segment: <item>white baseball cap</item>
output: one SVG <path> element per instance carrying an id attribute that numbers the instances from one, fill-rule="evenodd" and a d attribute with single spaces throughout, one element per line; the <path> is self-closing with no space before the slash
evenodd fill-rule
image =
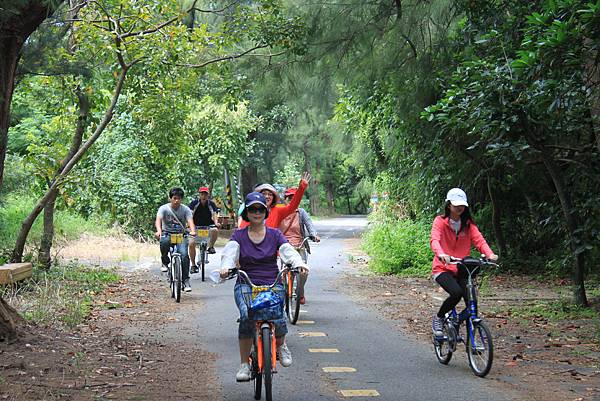
<path id="1" fill-rule="evenodd" d="M 450 201 L 450 203 L 454 206 L 464 206 L 468 207 L 467 196 L 465 192 L 459 188 L 453 188 L 448 191 L 446 198 L 446 201 Z"/>

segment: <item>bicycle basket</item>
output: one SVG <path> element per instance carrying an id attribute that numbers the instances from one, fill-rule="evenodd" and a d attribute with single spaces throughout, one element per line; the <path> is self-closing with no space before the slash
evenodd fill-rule
<path id="1" fill-rule="evenodd" d="M 170 243 L 173 244 L 179 244 L 183 242 L 184 235 L 182 234 L 184 233 L 171 233 L 170 236 Z"/>
<path id="2" fill-rule="evenodd" d="M 279 286 L 276 286 L 272 288 L 266 287 L 255 287 L 253 288 L 248 285 L 241 285 L 241 291 L 243 296 L 244 302 L 248 308 L 249 314 L 249 318 L 252 320 L 277 320 L 283 318 L 283 288 Z"/>
<path id="3" fill-rule="evenodd" d="M 208 237 L 209 235 L 209 230 L 207 229 L 198 229 L 197 232 L 197 237 Z"/>

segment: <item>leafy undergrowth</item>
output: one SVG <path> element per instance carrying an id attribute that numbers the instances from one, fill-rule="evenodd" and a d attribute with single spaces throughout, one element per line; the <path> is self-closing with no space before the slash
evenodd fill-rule
<path id="1" fill-rule="evenodd" d="M 392 222 L 376 222 L 368 232 L 364 234 L 364 248 L 371 259 L 370 268 L 379 273 L 391 273 L 406 276 L 415 276 L 424 277 L 429 274 L 432 254 L 428 247 L 430 226 L 426 223 L 405 219 Z"/>
<path id="2" fill-rule="evenodd" d="M 84 322 L 91 312 L 94 296 L 102 291 L 110 285 L 116 283 L 120 280 L 119 274 L 113 269 L 88 267 L 74 263 L 56 266 L 49 270 L 34 269 L 34 273 L 32 279 L 14 286 L 0 289 L 0 295 L 19 311 L 25 319 L 39 325 L 72 328 Z"/>

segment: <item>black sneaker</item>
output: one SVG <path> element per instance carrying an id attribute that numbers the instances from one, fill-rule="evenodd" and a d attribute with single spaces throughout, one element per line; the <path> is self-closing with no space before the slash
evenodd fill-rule
<path id="1" fill-rule="evenodd" d="M 215 247 L 211 247 L 207 249 L 207 252 L 210 254 L 215 254 L 216 252 L 214 248 Z"/>
<path id="2" fill-rule="evenodd" d="M 194 273 L 198 273 L 199 271 L 199 270 L 198 266 L 192 266 L 190 267 L 192 275 Z"/>

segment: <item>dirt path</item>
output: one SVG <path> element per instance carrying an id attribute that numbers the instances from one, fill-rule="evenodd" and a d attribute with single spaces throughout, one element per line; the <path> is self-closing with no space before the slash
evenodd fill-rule
<path id="1" fill-rule="evenodd" d="M 537 304 L 544 300 L 559 300 L 569 288 L 568 283 L 560 282 L 541 283 L 529 277 L 509 277 L 501 276 L 487 281 L 481 297 L 480 307 L 493 332 L 495 353 L 493 369 L 486 379 L 507 383 L 532 395 L 533 400 L 600 400 L 600 370 L 599 321 L 591 319 L 567 320 L 545 318 L 546 313 L 534 314 L 525 318 L 518 315 L 518 308 Z M 359 242 L 348 240 L 348 247 L 354 256 L 354 273 L 346 275 L 342 288 L 360 303 L 376 310 L 386 318 L 397 321 L 398 329 L 423 342 L 431 343 L 431 317 L 446 296 L 444 292 L 432 280 L 373 275 L 367 269 L 368 258 L 359 250 Z M 466 358 L 460 356 L 449 365 L 467 364 Z M 459 354 L 464 354 L 464 349 L 459 348 Z M 596 302 L 594 307 L 598 309 L 600 305 Z M 431 357 L 435 358 L 432 347 Z"/>
<path id="2" fill-rule="evenodd" d="M 158 252 L 153 247 L 122 239 L 103 240 L 87 238 L 64 249 L 66 255 L 80 255 L 80 259 L 108 265 L 129 265 L 142 268 L 131 270 L 120 270 L 123 279 L 95 297 L 90 319 L 69 332 L 61 331 L 47 327 L 31 326 L 22 327 L 19 340 L 11 344 L 0 344 L 0 400 L 221 400 L 221 390 L 213 374 L 215 356 L 195 345 L 194 337 L 199 332 L 184 318 L 201 312 L 202 304 L 191 302 L 177 304 L 168 297 L 168 288 L 166 283 L 143 267 L 154 263 Z M 105 240 L 112 243 L 98 243 Z M 85 251 L 76 254 L 77 249 Z"/>

